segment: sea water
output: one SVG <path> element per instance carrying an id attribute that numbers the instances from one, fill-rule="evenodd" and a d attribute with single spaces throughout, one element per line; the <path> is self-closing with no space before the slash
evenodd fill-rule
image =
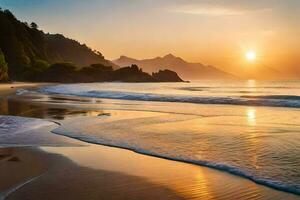
<path id="1" fill-rule="evenodd" d="M 203 81 L 188 83 L 106 83 L 68 84 L 40 88 L 37 92 L 49 96 L 37 100 L 55 104 L 71 104 L 69 101 L 57 98 L 57 96 L 69 96 L 80 97 L 86 100 L 89 104 L 73 101 L 71 103 L 79 107 L 94 109 L 108 110 L 109 115 L 77 117 L 67 122 L 52 132 L 83 140 L 88 142 L 108 145 L 131 149 L 137 152 L 180 161 L 202 165 L 229 172 L 267 186 L 294 193 L 300 194 L 300 81 L 266 82 L 250 81 L 227 82 Z"/>

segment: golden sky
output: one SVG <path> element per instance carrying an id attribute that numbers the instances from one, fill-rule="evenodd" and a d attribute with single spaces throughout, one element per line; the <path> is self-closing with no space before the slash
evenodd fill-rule
<path id="1" fill-rule="evenodd" d="M 106 0 L 48 0 L 43 1 L 37 0 L 0 0 L 0 7 L 9 8 L 19 18 L 25 21 L 35 21 L 45 32 L 62 33 L 68 37 L 73 38 L 103 53 L 106 58 L 111 59 L 117 58 L 121 55 L 137 58 L 150 58 L 171 53 L 181 57 L 188 61 L 214 65 L 233 72 L 246 63 L 245 55 L 247 51 L 252 50 L 257 54 L 256 64 L 271 66 L 282 71 L 299 71 L 300 65 L 300 0 L 262 0 L 258 1 L 240 0 L 114 0 L 110 1 Z"/>

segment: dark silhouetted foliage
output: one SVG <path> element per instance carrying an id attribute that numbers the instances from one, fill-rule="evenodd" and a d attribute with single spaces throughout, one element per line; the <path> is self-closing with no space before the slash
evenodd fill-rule
<path id="1" fill-rule="evenodd" d="M 105 66 L 101 64 L 94 64 L 87 67 L 85 67 L 80 70 L 79 71 L 78 73 L 82 75 L 81 83 L 82 82 L 90 82 L 107 81 L 112 81 L 113 79 L 112 75 L 113 73 L 113 68 L 110 66 Z"/>
<path id="2" fill-rule="evenodd" d="M 57 63 L 48 67 L 45 71 L 41 72 L 39 76 L 38 81 L 55 82 L 61 82 L 68 83 L 77 82 L 76 78 L 77 76 L 77 67 L 71 63 Z"/>
<path id="3" fill-rule="evenodd" d="M 134 82 L 174 82 L 183 81 L 179 77 L 174 76 L 175 72 L 167 70 L 167 72 L 158 72 L 157 74 L 164 73 L 163 77 L 156 78 L 147 73 L 143 72 L 138 66 L 134 65 L 127 67 L 121 68 L 114 71 L 112 67 L 104 66 L 100 64 L 94 64 L 90 66 L 79 69 L 71 63 L 58 63 L 52 65 L 38 75 L 39 79 L 35 79 L 35 81 L 58 82 L 66 83 L 83 82 L 98 82 L 111 81 Z M 167 77 L 169 73 L 170 77 Z"/>
<path id="4" fill-rule="evenodd" d="M 38 29 L 38 25 L 34 22 L 33 21 L 30 25 L 31 28 L 34 29 Z"/>
<path id="5" fill-rule="evenodd" d="M 183 81 L 178 75 L 176 72 L 169 70 L 159 70 L 158 72 L 152 73 L 152 77 L 158 81 L 159 82 L 181 82 Z"/>
<path id="6" fill-rule="evenodd" d="M 139 66 L 135 65 L 131 65 L 130 67 L 124 67 L 119 69 L 115 71 L 114 72 L 113 76 L 115 80 L 127 82 L 155 82 L 155 79 L 149 74 L 142 71 L 143 70 L 137 67 Z"/>
<path id="7" fill-rule="evenodd" d="M 8 70 L 6 60 L 5 62 L 5 58 L 0 48 L 0 82 L 5 82 L 9 80 L 7 70 Z"/>

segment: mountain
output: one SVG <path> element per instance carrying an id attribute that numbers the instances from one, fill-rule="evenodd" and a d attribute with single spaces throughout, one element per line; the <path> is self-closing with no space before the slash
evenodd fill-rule
<path id="1" fill-rule="evenodd" d="M 169 54 L 163 57 L 158 57 L 151 59 L 145 59 L 141 60 L 130 58 L 125 56 L 121 56 L 121 57 L 113 61 L 116 64 L 120 66 L 128 66 L 132 64 L 135 64 L 139 66 L 146 72 L 151 73 L 156 71 L 161 70 L 167 69 L 175 71 L 184 79 L 191 79 L 195 80 L 200 79 L 231 79 L 236 78 L 230 74 L 220 70 L 212 66 L 206 65 L 199 63 L 190 63 L 186 61 L 179 57 L 177 57 L 171 54 Z"/>
<path id="2" fill-rule="evenodd" d="M 85 45 L 71 39 L 69 39 L 59 34 L 47 34 L 40 30 L 38 30 L 38 26 L 34 23 L 29 24 L 20 21 L 8 10 L 0 10 L 0 47 L 1 51 L 0 58 L 0 79 L 2 76 L 3 72 L 1 62 L 6 63 L 10 79 L 17 80 L 27 80 L 29 76 L 33 74 L 37 71 L 43 70 L 52 64 L 63 62 L 69 62 L 79 67 L 83 67 L 98 63 L 107 66 L 117 67 L 116 65 L 104 58 L 100 52 L 94 51 Z M 3 79 L 6 77 L 4 74 Z"/>

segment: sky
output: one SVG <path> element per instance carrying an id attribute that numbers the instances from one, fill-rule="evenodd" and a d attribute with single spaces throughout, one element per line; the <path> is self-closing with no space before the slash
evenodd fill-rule
<path id="1" fill-rule="evenodd" d="M 107 59 L 114 59 L 122 55 L 140 59 L 161 56 L 170 53 L 183 58 L 188 61 L 213 65 L 228 71 L 236 71 L 240 67 L 248 65 L 245 55 L 250 50 L 256 53 L 257 58 L 256 62 L 283 71 L 293 72 L 298 70 L 300 75 L 300 0 L 261 0 L 257 1 L 243 0 L 83 0 L 0 0 L 0 7 L 10 9 L 21 21 L 36 22 L 43 31 L 53 33 L 61 33 L 68 37 L 75 39 L 101 52 Z"/>

